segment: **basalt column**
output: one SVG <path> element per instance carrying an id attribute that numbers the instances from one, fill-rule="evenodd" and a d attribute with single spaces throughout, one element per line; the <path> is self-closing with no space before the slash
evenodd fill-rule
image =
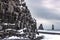
<path id="1" fill-rule="evenodd" d="M 34 39 L 35 38 L 36 28 L 36 21 L 33 17 L 32 19 L 31 13 L 27 6 L 26 7 L 26 2 L 23 0 L 0 0 L 0 22 L 4 27 L 4 29 L 9 29 L 7 28 L 19 30 L 24 28 L 28 28 L 27 29 L 25 33 L 29 36 L 27 37 Z"/>

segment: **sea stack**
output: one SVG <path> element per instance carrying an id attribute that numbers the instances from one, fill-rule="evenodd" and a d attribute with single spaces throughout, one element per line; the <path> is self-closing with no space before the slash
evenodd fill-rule
<path id="1" fill-rule="evenodd" d="M 44 30 L 42 23 L 41 25 L 40 23 L 39 30 Z"/>
<path id="2" fill-rule="evenodd" d="M 52 30 L 54 30 L 54 25 L 52 23 Z"/>

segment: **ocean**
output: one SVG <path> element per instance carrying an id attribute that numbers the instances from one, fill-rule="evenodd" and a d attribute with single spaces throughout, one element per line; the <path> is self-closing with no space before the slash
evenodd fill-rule
<path id="1" fill-rule="evenodd" d="M 60 31 L 60 29 L 56 29 L 52 30 L 50 29 L 46 29 L 44 30 L 55 31 Z"/>

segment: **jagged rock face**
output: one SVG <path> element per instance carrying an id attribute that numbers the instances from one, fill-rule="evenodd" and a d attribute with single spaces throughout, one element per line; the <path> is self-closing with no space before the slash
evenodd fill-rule
<path id="1" fill-rule="evenodd" d="M 33 33 L 31 34 L 31 37 L 33 37 L 35 35 L 34 33 L 35 33 L 36 30 L 36 20 L 32 18 L 31 14 L 27 6 L 26 6 L 26 3 L 24 2 L 24 0 L 0 0 L 0 23 L 2 23 L 2 26 L 4 26 L 4 28 L 3 29 L 14 28 L 14 29 L 23 29 L 23 28 L 27 28 L 28 31 L 27 31 L 27 34 L 30 34 L 30 32 Z M 16 24 L 12 26 L 11 24 Z M 34 34 L 34 35 L 32 35 L 32 34 Z M 5 24 L 7 24 L 5 25 Z M 6 25 L 7 25 L 7 26 Z M 30 36 L 30 35 L 29 36 Z"/>
<path id="2" fill-rule="evenodd" d="M 0 4 L 1 8 L 0 6 L 1 10 L 0 16 L 1 14 L 2 16 L 0 18 L 0 19 L 5 20 L 2 22 L 6 21 L 4 22 L 10 22 L 11 24 L 11 20 L 13 24 L 15 22 L 18 20 L 20 20 L 20 21 L 25 19 L 28 20 L 32 19 L 30 12 L 27 7 L 25 2 L 23 1 L 25 0 L 19 0 L 21 1 L 17 0 L 1 0 L 0 2 L 1 6 Z M 20 3 L 19 4 L 19 2 L 20 2 Z M 14 22 L 13 22 L 13 21 L 14 21 Z"/>

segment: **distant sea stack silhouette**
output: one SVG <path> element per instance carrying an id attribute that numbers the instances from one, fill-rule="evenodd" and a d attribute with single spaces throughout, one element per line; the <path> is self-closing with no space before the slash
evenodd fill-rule
<path id="1" fill-rule="evenodd" d="M 40 30 L 44 30 L 43 25 L 41 23 L 39 27 Z"/>
<path id="2" fill-rule="evenodd" d="M 52 30 L 54 30 L 54 25 L 52 23 Z"/>
<path id="3" fill-rule="evenodd" d="M 25 3 L 24 0 L 0 0 L 0 24 L 2 28 L 3 31 L 4 29 L 4 33 L 6 29 L 10 29 L 13 30 L 11 29 L 18 30 L 22 29 L 27 28 L 26 33 L 30 38 L 34 38 L 35 36 L 36 24 L 36 20 L 33 18 L 32 17 L 30 11 L 26 5 L 26 1 Z M 13 34 L 13 32 L 12 32 L 9 34 L 5 34 L 7 35 L 4 34 L 3 36 L 9 35 L 11 36 L 10 34 L 12 34 Z M 15 34 L 16 34 L 15 32 L 14 35 Z M 8 32 L 9 32 L 9 31 L 8 30 Z M 3 33 L 2 32 L 2 34 L 3 34 Z"/>

